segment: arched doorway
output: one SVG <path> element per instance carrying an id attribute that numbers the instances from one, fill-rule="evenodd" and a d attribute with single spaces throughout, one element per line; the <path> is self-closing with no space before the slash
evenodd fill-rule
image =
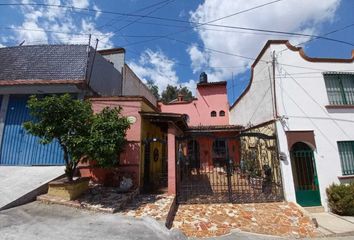
<path id="1" fill-rule="evenodd" d="M 321 204 L 320 194 L 315 161 L 313 151 L 308 145 L 302 142 L 296 142 L 291 149 L 291 155 L 294 183 L 297 203 L 304 207 L 311 206 L 320 206 Z"/>

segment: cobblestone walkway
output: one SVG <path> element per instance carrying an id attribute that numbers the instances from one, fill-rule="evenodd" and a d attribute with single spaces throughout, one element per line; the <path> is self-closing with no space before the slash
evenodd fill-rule
<path id="1" fill-rule="evenodd" d="M 232 229 L 262 234 L 273 235 L 295 238 L 304 237 L 314 237 L 319 235 L 316 229 L 310 218 L 304 215 L 302 211 L 293 203 L 282 203 L 246 204 L 201 204 L 179 205 L 172 227 L 182 230 L 188 237 L 210 237 L 228 234 Z"/>
<path id="2" fill-rule="evenodd" d="M 127 205 L 126 208 L 121 211 L 124 215 L 136 217 L 150 216 L 159 221 L 166 221 L 167 216 L 169 212 L 171 206 L 173 202 L 174 196 L 170 196 L 166 194 L 155 195 L 151 194 L 144 194 L 140 195 L 137 195 L 132 202 Z"/>

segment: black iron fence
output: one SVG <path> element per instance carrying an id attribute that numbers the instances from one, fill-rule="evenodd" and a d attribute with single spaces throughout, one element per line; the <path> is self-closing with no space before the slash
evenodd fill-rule
<path id="1" fill-rule="evenodd" d="M 280 165 L 276 145 L 276 139 L 274 135 L 269 135 L 269 129 L 260 129 L 267 132 L 264 134 L 258 129 L 246 132 L 237 136 L 240 143 L 240 159 L 236 160 L 228 157 L 227 147 L 225 157 L 208 162 L 198 158 L 199 164 L 192 163 L 196 160 L 190 153 L 185 156 L 180 155 L 177 164 L 177 176 L 178 190 L 177 197 L 179 203 L 224 203 L 228 202 L 237 203 L 248 203 L 271 202 L 279 201 L 283 200 L 283 191 L 280 170 Z M 228 141 L 226 138 L 226 147 Z"/>

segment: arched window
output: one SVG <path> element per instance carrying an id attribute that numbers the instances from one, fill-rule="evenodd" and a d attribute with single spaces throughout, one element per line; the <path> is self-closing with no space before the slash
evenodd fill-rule
<path id="1" fill-rule="evenodd" d="M 223 117 L 224 115 L 225 117 L 225 111 L 221 110 L 219 113 L 219 116 Z"/>
<path id="2" fill-rule="evenodd" d="M 216 111 L 212 111 L 210 115 L 212 116 L 210 117 L 216 117 Z"/>

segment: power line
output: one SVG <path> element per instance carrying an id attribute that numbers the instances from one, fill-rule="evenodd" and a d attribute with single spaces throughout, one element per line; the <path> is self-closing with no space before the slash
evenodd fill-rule
<path id="1" fill-rule="evenodd" d="M 298 87 L 302 89 L 305 93 L 315 104 L 319 106 L 322 111 L 328 116 L 346 136 L 349 137 L 349 136 L 335 120 L 333 120 L 326 110 L 323 107 L 306 89 L 289 73 L 284 69 L 282 70 L 286 72 L 286 73 L 295 83 Z"/>
<path id="2" fill-rule="evenodd" d="M 294 36 L 299 36 L 312 37 L 321 39 L 340 43 L 352 46 L 354 46 L 354 43 L 352 43 L 336 39 L 329 38 L 316 35 L 301 33 L 281 31 L 274 30 L 270 30 L 254 28 L 235 26 L 230 26 L 217 24 L 205 23 L 200 23 L 192 21 L 160 17 L 137 14 L 126 13 L 110 11 L 97 10 L 90 8 L 81 8 L 72 6 L 64 5 L 47 4 L 39 3 L 7 3 L 5 4 L 0 4 L 0 6 L 33 6 L 52 7 L 63 8 L 81 11 L 89 11 L 102 13 L 107 14 L 112 14 L 125 16 L 129 16 L 149 18 L 159 20 L 174 22 L 178 22 L 192 24 L 200 25 L 201 24 L 210 26 L 226 28 L 243 30 L 250 31 L 284 34 Z"/>
<path id="3" fill-rule="evenodd" d="M 174 35 L 191 30 L 192 29 L 195 27 L 199 27 L 214 22 L 227 18 L 240 14 L 246 12 L 259 8 L 272 4 L 278 2 L 283 1 L 281 0 L 277 0 L 275 1 L 269 2 L 265 4 L 259 5 L 256 6 L 251 8 L 240 11 L 237 12 L 230 15 L 229 15 L 203 23 L 199 23 L 195 26 L 191 27 L 188 27 L 182 30 L 176 32 L 172 32 L 162 36 L 157 37 L 147 40 L 131 43 L 130 43 L 127 41 L 129 44 L 125 46 L 131 45 L 135 45 L 139 44 L 153 41 L 168 37 Z M 120 30 L 119 28 L 118 31 Z"/>
<path id="4" fill-rule="evenodd" d="M 313 125 L 323 136 L 332 147 L 336 150 L 336 148 L 332 143 L 328 137 L 326 135 L 308 115 L 302 108 L 290 95 L 280 84 L 281 91 L 282 90 L 288 97 L 298 108 L 305 116 Z"/>
<path id="5" fill-rule="evenodd" d="M 322 35 L 322 36 L 326 36 L 343 30 L 347 29 L 354 26 L 354 23 L 352 23 L 350 24 L 345 26 L 341 28 L 333 30 Z M 296 47 L 301 45 L 304 44 L 308 43 L 317 39 L 319 38 L 315 37 L 313 38 L 312 38 L 308 40 L 295 45 Z M 281 52 L 289 50 L 288 48 L 284 48 L 283 50 L 279 51 L 280 54 Z"/>
<path id="6" fill-rule="evenodd" d="M 169 2 L 172 0 L 163 0 L 165 1 L 161 1 L 147 6 L 139 9 L 132 12 L 131 12 L 132 14 L 140 12 L 145 10 L 159 5 L 167 2 Z M 107 26 L 111 26 L 116 23 L 123 20 L 123 17 L 120 18 L 112 19 L 110 20 L 112 21 L 106 22 L 108 23 L 102 25 L 97 28 L 97 29 L 101 29 Z M 132 20 L 134 21 L 130 21 L 131 23 L 136 22 L 136 20 Z"/>
<path id="7" fill-rule="evenodd" d="M 127 24 L 121 27 L 112 33 L 114 34 L 121 31 L 122 30 L 128 27 L 142 19 L 147 17 L 151 14 L 157 11 L 166 6 L 174 1 L 175 0 L 170 0 L 166 1 L 163 1 L 166 3 L 154 9 L 149 12 L 144 16 L 142 16 Z M 108 34 L 107 36 L 102 38 L 101 40 L 102 40 L 106 38 L 110 36 Z"/>

